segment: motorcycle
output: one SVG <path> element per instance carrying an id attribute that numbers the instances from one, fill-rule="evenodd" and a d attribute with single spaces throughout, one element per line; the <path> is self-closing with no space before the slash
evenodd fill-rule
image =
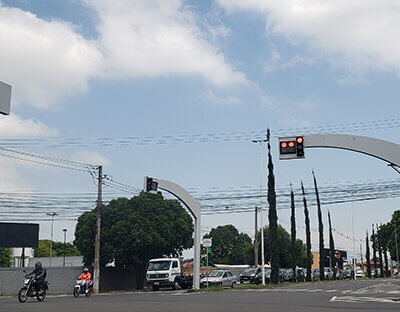
<path id="1" fill-rule="evenodd" d="M 73 294 L 75 298 L 79 296 L 81 294 L 85 294 L 87 298 L 88 297 L 90 296 L 93 290 L 93 281 L 90 281 L 89 286 L 88 284 L 87 290 L 85 286 L 85 281 L 78 278 L 74 287 Z"/>
<path id="2" fill-rule="evenodd" d="M 22 303 L 26 302 L 28 297 L 36 297 L 39 302 L 43 301 L 45 299 L 47 290 L 48 290 L 48 282 L 46 281 L 44 282 L 42 287 L 37 291 L 36 292 L 35 284 L 36 282 L 34 277 L 25 275 L 24 278 L 24 286 L 20 290 L 18 294 L 18 300 Z M 25 270 L 24 273 L 26 273 Z"/>

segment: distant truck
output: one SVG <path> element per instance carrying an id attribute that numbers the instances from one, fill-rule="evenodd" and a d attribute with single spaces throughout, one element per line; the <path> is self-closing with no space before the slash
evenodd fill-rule
<path id="1" fill-rule="evenodd" d="M 152 287 L 153 291 L 157 291 L 161 288 L 171 288 L 176 289 L 183 288 L 185 289 L 193 287 L 193 263 L 184 263 L 182 259 L 176 258 L 158 258 L 156 259 L 151 259 L 149 262 L 146 274 L 147 285 Z M 201 267 L 201 275 L 204 276 L 207 274 L 207 270 L 205 267 Z"/>

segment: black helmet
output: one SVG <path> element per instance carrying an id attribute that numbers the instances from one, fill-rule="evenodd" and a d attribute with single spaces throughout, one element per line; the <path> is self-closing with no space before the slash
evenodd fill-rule
<path id="1" fill-rule="evenodd" d="M 88 271 L 89 273 L 89 270 L 86 266 L 83 270 L 83 272 L 87 273 Z"/>
<path id="2" fill-rule="evenodd" d="M 42 267 L 42 263 L 40 262 L 36 262 L 35 265 L 35 269 L 41 269 Z"/>

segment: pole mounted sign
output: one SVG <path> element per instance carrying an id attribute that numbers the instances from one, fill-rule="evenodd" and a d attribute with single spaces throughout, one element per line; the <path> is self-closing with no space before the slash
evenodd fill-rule
<path id="1" fill-rule="evenodd" d="M 0 81 L 0 113 L 5 115 L 9 115 L 10 113 L 11 93 L 11 86 L 5 83 Z"/>
<path id="2" fill-rule="evenodd" d="M 203 238 L 203 239 L 202 243 L 203 247 L 208 248 L 212 247 L 212 238 Z"/>

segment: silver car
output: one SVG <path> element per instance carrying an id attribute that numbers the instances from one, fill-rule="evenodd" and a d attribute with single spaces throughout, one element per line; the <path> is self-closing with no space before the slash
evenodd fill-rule
<path id="1" fill-rule="evenodd" d="M 236 275 L 233 275 L 230 270 L 213 270 L 208 276 L 208 286 L 230 287 L 235 288 L 237 283 L 237 279 Z M 207 287 L 207 277 L 203 277 L 200 282 L 200 285 L 202 288 Z"/>

